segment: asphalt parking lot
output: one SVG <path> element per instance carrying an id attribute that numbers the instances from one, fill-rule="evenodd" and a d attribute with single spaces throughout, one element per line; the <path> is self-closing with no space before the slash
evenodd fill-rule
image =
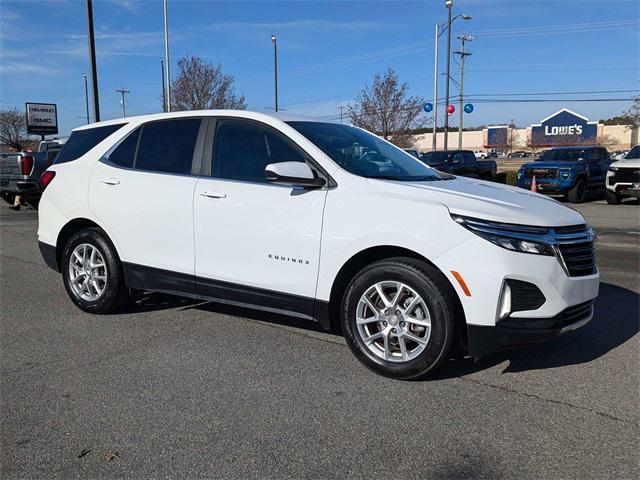
<path id="1" fill-rule="evenodd" d="M 37 212 L 14 212 L 0 205 L 0 239 L 1 478 L 88 478 L 111 477 L 146 478 L 347 478 L 639 478 L 640 438 L 639 310 L 640 300 L 640 207 L 635 203 L 611 206 L 600 200 L 578 206 L 596 230 L 602 283 L 594 320 L 584 329 L 543 345 L 497 354 L 475 363 L 472 359 L 452 361 L 438 377 L 422 382 L 400 382 L 377 377 L 359 364 L 340 337 L 294 319 L 156 294 L 147 295 L 127 311 L 109 316 L 90 316 L 77 309 L 69 302 L 59 275 L 44 266 L 36 244 Z"/>

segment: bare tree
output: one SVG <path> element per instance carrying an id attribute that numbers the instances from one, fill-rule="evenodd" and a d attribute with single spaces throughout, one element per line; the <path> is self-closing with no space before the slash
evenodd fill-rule
<path id="1" fill-rule="evenodd" d="M 512 153 L 515 147 L 519 145 L 520 139 L 520 135 L 517 129 L 517 126 L 512 119 L 508 126 L 507 133 L 507 138 L 506 147 L 509 153 Z"/>
<path id="2" fill-rule="evenodd" d="M 171 102 L 172 110 L 179 111 L 209 109 L 246 109 L 245 95 L 237 96 L 234 90 L 234 76 L 222 74 L 222 66 L 204 62 L 198 57 L 183 57 L 177 62 L 178 76 L 171 84 Z"/>
<path id="3" fill-rule="evenodd" d="M 407 83 L 400 83 L 399 78 L 392 68 L 388 67 L 384 74 L 377 73 L 371 86 L 366 84 L 357 98 L 354 105 L 347 106 L 347 113 L 352 124 L 380 134 L 384 138 L 391 141 L 400 146 L 408 146 L 412 145 L 411 130 L 421 125 L 421 115 L 424 99 L 419 96 L 408 96 L 409 87 Z"/>
<path id="4" fill-rule="evenodd" d="M 0 111 L 0 143 L 5 145 L 10 148 L 19 151 L 23 150 L 30 142 L 26 130 L 26 117 L 24 112 L 22 112 L 16 108 Z"/>
<path id="5" fill-rule="evenodd" d="M 633 101 L 632 106 L 622 114 L 630 119 L 631 123 L 628 128 L 632 129 L 636 129 L 640 128 L 640 96 L 636 96 Z"/>

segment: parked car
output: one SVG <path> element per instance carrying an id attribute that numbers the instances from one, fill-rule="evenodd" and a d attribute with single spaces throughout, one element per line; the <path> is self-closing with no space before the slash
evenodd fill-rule
<path id="1" fill-rule="evenodd" d="M 497 169 L 496 162 L 491 160 L 477 160 L 474 152 L 466 150 L 450 150 L 448 151 L 441 151 L 429 152 L 420 157 L 420 160 L 432 167 L 440 171 L 473 178 L 478 178 L 490 181 L 494 179 Z"/>
<path id="2" fill-rule="evenodd" d="M 488 157 L 488 153 L 486 151 L 482 150 L 476 150 L 473 152 L 476 158 L 483 159 Z"/>
<path id="3" fill-rule="evenodd" d="M 420 157 L 420 153 L 417 150 L 413 149 L 409 149 L 405 148 L 403 150 L 416 158 L 418 158 Z"/>
<path id="4" fill-rule="evenodd" d="M 353 126 L 294 117 L 235 110 L 209 110 L 130 117 L 79 127 L 73 133 L 56 160 L 42 175 L 43 196 L 40 202 L 38 241 L 45 263 L 60 273 L 70 300 L 84 311 L 102 315 L 127 303 L 130 289 L 145 289 L 281 313 L 318 322 L 327 329 L 341 329 L 353 354 L 371 370 L 393 378 L 412 379 L 431 374 L 449 358 L 455 346 L 477 358 L 502 348 L 545 340 L 584 326 L 591 319 L 600 281 L 594 258 L 593 233 L 580 213 L 530 192 L 439 172 L 375 135 Z M 247 351 L 251 342 L 237 346 Z"/>
<path id="5" fill-rule="evenodd" d="M 542 153 L 536 161 L 527 163 L 521 166 L 518 172 L 517 185 L 522 188 L 530 189 L 534 176 L 536 180 L 537 190 L 541 193 L 566 195 L 570 203 L 580 203 L 584 201 L 589 190 L 600 189 L 604 188 L 606 174 L 611 161 L 605 147 L 560 147 L 547 150 Z"/>
<path id="6" fill-rule="evenodd" d="M 531 153 L 524 151 L 513 151 L 508 154 L 509 159 L 510 158 L 525 158 L 531 155 L 529 154 Z"/>
<path id="7" fill-rule="evenodd" d="M 10 204 L 14 204 L 16 196 L 20 196 L 26 201 L 37 208 L 41 192 L 39 181 L 41 174 L 52 164 L 53 156 L 44 152 L 18 152 L 16 153 L 4 153 L 0 154 L 0 197 Z"/>
<path id="8" fill-rule="evenodd" d="M 610 152 L 610 157 L 612 161 L 620 160 L 624 159 L 628 152 L 627 150 L 615 150 L 617 151 Z"/>
<path id="9" fill-rule="evenodd" d="M 640 198 L 640 145 L 635 145 L 626 155 L 623 159 L 610 164 L 606 175 L 607 201 L 610 204 L 620 204 L 623 198 L 628 196 L 633 197 Z"/>

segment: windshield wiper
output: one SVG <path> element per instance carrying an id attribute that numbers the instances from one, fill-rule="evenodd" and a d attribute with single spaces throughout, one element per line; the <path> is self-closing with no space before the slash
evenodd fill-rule
<path id="1" fill-rule="evenodd" d="M 440 178 L 433 176 L 408 177 L 389 176 L 370 176 L 366 178 L 379 179 L 399 181 L 437 181 L 441 180 Z"/>

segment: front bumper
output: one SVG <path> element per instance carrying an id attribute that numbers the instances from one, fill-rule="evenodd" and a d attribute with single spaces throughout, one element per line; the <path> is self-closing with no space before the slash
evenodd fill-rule
<path id="1" fill-rule="evenodd" d="M 590 319 L 592 312 L 586 317 L 570 322 L 565 317 L 572 309 L 592 301 L 597 297 L 599 289 L 599 272 L 582 276 L 568 276 L 557 257 L 514 252 L 499 247 L 480 237 L 475 236 L 436 259 L 434 263 L 445 273 L 456 290 L 464 311 L 467 328 L 469 353 L 474 356 L 483 356 L 500 349 L 542 341 L 580 327 Z M 529 310 L 511 311 L 506 319 L 500 320 L 502 287 L 508 279 L 535 285 L 545 299 L 541 305 Z M 462 288 L 452 271 L 458 272 L 468 287 L 468 295 Z"/>
<path id="2" fill-rule="evenodd" d="M 497 351 L 524 346 L 546 341 L 580 328 L 587 324 L 593 318 L 594 306 L 595 301 L 591 300 L 566 309 L 554 317 L 548 318 L 522 318 L 510 317 L 500 322 L 494 327 L 467 325 L 468 354 L 477 358 L 486 356 Z"/>
<path id="3" fill-rule="evenodd" d="M 573 184 L 565 182 L 558 179 L 536 179 L 537 192 L 541 193 L 558 194 L 563 194 L 572 188 Z M 517 179 L 517 186 L 529 190 L 531 189 L 532 179 Z"/>

